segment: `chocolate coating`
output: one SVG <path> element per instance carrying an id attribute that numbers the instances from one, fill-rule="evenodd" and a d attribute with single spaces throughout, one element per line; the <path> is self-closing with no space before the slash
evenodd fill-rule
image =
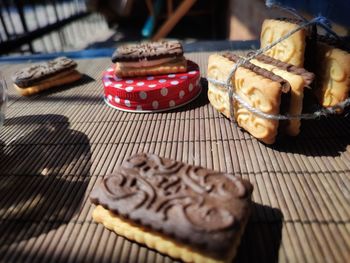
<path id="1" fill-rule="evenodd" d="M 276 66 L 277 67 L 282 70 L 293 73 L 294 74 L 299 75 L 304 79 L 305 83 L 306 86 L 310 85 L 315 77 L 314 73 L 310 72 L 303 68 L 298 67 L 293 65 L 276 59 L 266 55 L 260 55 L 256 57 L 256 59 L 264 63 Z M 247 54 L 251 56 L 252 53 Z"/>
<path id="2" fill-rule="evenodd" d="M 38 82 L 44 80 L 64 71 L 74 69 L 77 65 L 75 61 L 66 57 L 60 57 L 53 60 L 39 64 L 36 64 L 16 72 L 13 76 L 13 80 L 15 84 L 19 87 L 27 87 L 33 85 Z"/>
<path id="3" fill-rule="evenodd" d="M 183 56 L 183 49 L 182 44 L 178 41 L 160 41 L 156 42 L 146 42 L 137 44 L 123 45 L 117 48 L 117 49 L 112 56 L 112 63 L 121 62 L 135 62 L 143 60 L 154 60 L 164 58 L 174 58 Z"/>
<path id="4" fill-rule="evenodd" d="M 191 245 L 196 249 L 218 258 L 223 258 L 229 251 L 243 224 L 250 214 L 252 186 L 248 181 L 222 173 L 216 172 L 200 167 L 188 165 L 180 162 L 159 157 L 153 154 L 136 154 L 124 162 L 116 173 L 103 179 L 100 185 L 94 188 L 90 196 L 92 202 L 105 208 L 122 217 L 131 219 L 143 226 L 167 235 L 179 242 Z"/>
<path id="5" fill-rule="evenodd" d="M 288 93 L 290 90 L 290 84 L 284 79 L 279 76 L 274 74 L 274 73 L 262 68 L 255 65 L 249 62 L 246 62 L 241 66 L 252 71 L 259 75 L 260 75 L 273 81 L 279 82 L 281 85 L 283 94 L 284 93 Z M 236 63 L 238 62 L 240 58 L 238 55 L 231 53 L 225 53 L 223 56 L 232 61 Z"/>

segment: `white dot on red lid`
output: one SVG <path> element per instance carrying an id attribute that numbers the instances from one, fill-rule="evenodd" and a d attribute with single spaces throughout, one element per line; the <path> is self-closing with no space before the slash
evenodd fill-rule
<path id="1" fill-rule="evenodd" d="M 114 76 L 114 80 L 116 81 L 120 81 L 124 79 L 121 78 L 116 76 Z"/>
<path id="2" fill-rule="evenodd" d="M 152 88 L 156 87 L 156 84 L 150 84 L 152 85 L 148 85 L 148 87 Z"/>
<path id="3" fill-rule="evenodd" d="M 159 102 L 157 101 L 153 101 L 152 103 L 152 107 L 155 109 L 157 109 L 159 106 Z"/>
<path id="4" fill-rule="evenodd" d="M 142 106 L 141 105 L 137 105 L 136 110 L 138 111 L 142 111 Z"/>
<path id="5" fill-rule="evenodd" d="M 124 89 L 128 92 L 130 92 L 135 88 L 133 86 L 129 86 Z"/>
<path id="6" fill-rule="evenodd" d="M 107 100 L 110 101 L 112 100 L 112 95 L 108 95 Z"/>
<path id="7" fill-rule="evenodd" d="M 122 86 L 122 84 L 115 84 L 114 87 L 117 88 L 121 88 Z"/>
<path id="8" fill-rule="evenodd" d="M 116 97 L 114 98 L 116 103 L 120 103 L 120 98 L 118 96 L 114 96 Z"/>
<path id="9" fill-rule="evenodd" d="M 174 107 L 176 104 L 174 100 L 170 100 L 169 102 L 169 106 L 172 107 Z"/>
<path id="10" fill-rule="evenodd" d="M 193 89 L 193 84 L 191 83 L 188 88 L 189 90 L 190 93 Z"/>
<path id="11" fill-rule="evenodd" d="M 179 83 L 179 81 L 178 81 L 174 80 L 176 81 L 171 81 L 171 84 L 174 85 L 178 85 Z"/>
<path id="12" fill-rule="evenodd" d="M 104 82 L 105 86 L 110 86 L 112 83 L 113 82 L 107 81 Z"/>
<path id="13" fill-rule="evenodd" d="M 168 89 L 166 88 L 162 88 L 161 91 L 161 95 L 163 96 L 167 96 L 168 92 Z"/>
<path id="14" fill-rule="evenodd" d="M 155 78 L 153 76 L 149 76 L 148 78 L 147 76 L 147 80 L 153 80 Z"/>
<path id="15" fill-rule="evenodd" d="M 169 78 L 173 78 L 177 75 L 173 74 L 169 74 L 168 76 Z"/>
<path id="16" fill-rule="evenodd" d="M 183 98 L 185 94 L 185 93 L 182 89 L 179 93 L 179 98 Z"/>
<path id="17" fill-rule="evenodd" d="M 135 85 L 139 86 L 143 86 L 144 84 L 144 82 L 139 82 Z"/>
<path id="18" fill-rule="evenodd" d="M 161 83 L 165 83 L 166 81 L 166 79 L 161 79 L 157 82 Z"/>
<path id="19" fill-rule="evenodd" d="M 133 80 L 126 80 L 125 82 L 128 84 L 130 84 L 134 82 Z"/>
<path id="20" fill-rule="evenodd" d="M 139 94 L 140 98 L 143 99 L 143 100 L 147 98 L 147 93 L 143 91 L 142 90 Z"/>
<path id="21" fill-rule="evenodd" d="M 197 73 L 197 71 L 191 71 L 187 73 L 193 75 Z"/>
<path id="22" fill-rule="evenodd" d="M 107 70 L 108 72 L 112 72 L 113 70 L 113 68 L 108 68 Z"/>
<path id="23" fill-rule="evenodd" d="M 183 76 L 181 76 L 180 79 L 187 79 L 189 77 L 185 75 Z"/>
<path id="24" fill-rule="evenodd" d="M 124 101 L 126 106 L 129 107 L 131 106 L 131 104 L 129 100 L 126 100 Z"/>

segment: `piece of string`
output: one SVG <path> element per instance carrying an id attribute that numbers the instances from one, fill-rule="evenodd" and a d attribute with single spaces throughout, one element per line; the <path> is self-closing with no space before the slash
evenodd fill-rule
<path id="1" fill-rule="evenodd" d="M 240 105 L 248 110 L 258 116 L 266 119 L 281 120 L 305 119 L 317 119 L 321 117 L 325 117 L 331 114 L 335 114 L 339 111 L 344 109 L 350 105 L 350 98 L 349 98 L 342 102 L 332 107 L 322 108 L 319 110 L 311 113 L 307 113 L 295 115 L 285 114 L 286 115 L 274 114 L 270 114 L 263 112 L 256 108 L 251 105 L 243 99 L 237 94 L 233 92 L 232 94 L 232 98 L 240 103 Z M 230 86 L 225 82 L 209 78 L 208 77 L 208 81 L 216 85 L 222 86 L 227 88 Z"/>
<path id="2" fill-rule="evenodd" d="M 296 9 L 290 7 L 282 6 L 279 2 L 271 0 L 266 0 L 265 5 L 270 8 L 275 8 L 293 15 L 295 17 L 305 22 L 309 21 L 303 16 L 298 13 Z M 327 18 L 320 15 L 319 16 L 322 21 L 318 24 L 318 25 L 323 28 L 326 32 L 327 34 L 332 36 L 338 40 L 341 38 L 332 30 L 331 29 L 332 26 L 330 22 Z"/>
<path id="3" fill-rule="evenodd" d="M 322 16 L 318 16 L 311 20 L 303 23 L 299 26 L 282 37 L 263 48 L 260 49 L 254 52 L 249 56 L 245 58 L 241 58 L 236 62 L 234 66 L 231 70 L 227 79 L 225 83 L 209 78 L 208 77 L 208 81 L 214 84 L 218 84 L 227 88 L 228 89 L 230 118 L 234 120 L 233 99 L 236 100 L 247 109 L 252 112 L 262 117 L 269 119 L 277 119 L 281 120 L 286 119 L 309 119 L 318 118 L 326 115 L 335 113 L 339 110 L 349 106 L 350 102 L 349 99 L 345 101 L 346 103 L 339 104 L 329 108 L 323 108 L 322 110 L 312 113 L 297 115 L 275 115 L 267 114 L 252 106 L 245 102 L 239 95 L 234 92 L 234 85 L 233 77 L 237 69 L 241 66 L 270 49 L 279 43 L 285 40 L 298 31 L 304 28 L 315 24 L 324 27 L 333 34 L 337 35 L 332 29 L 328 27 L 328 20 Z"/>
<path id="4" fill-rule="evenodd" d="M 269 8 L 275 8 L 293 15 L 294 16 L 299 19 L 305 22 L 309 21 L 303 16 L 298 13 L 296 9 L 289 7 L 283 6 L 279 3 L 276 1 L 270 0 L 266 0 L 265 5 Z"/>

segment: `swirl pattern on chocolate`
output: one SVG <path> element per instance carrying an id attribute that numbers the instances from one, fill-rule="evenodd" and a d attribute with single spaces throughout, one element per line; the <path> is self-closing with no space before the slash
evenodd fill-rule
<path id="1" fill-rule="evenodd" d="M 36 83 L 42 80 L 44 80 L 54 75 L 62 72 L 68 70 L 74 69 L 77 65 L 75 61 L 66 57 L 60 57 L 53 60 L 44 63 L 32 65 L 21 70 L 16 72 L 13 76 L 13 80 L 16 85 L 20 87 L 27 87 Z"/>
<path id="2" fill-rule="evenodd" d="M 125 161 L 116 173 L 103 179 L 99 187 L 95 187 L 90 196 L 92 202 L 103 206 L 114 213 L 139 223 L 143 226 L 159 231 L 183 242 L 190 243 L 199 249 L 204 248 L 210 253 L 219 255 L 229 251 L 230 243 L 241 226 L 242 220 L 247 218 L 250 210 L 250 201 L 252 186 L 249 182 L 236 177 L 230 177 L 222 173 L 216 172 L 200 167 L 188 165 L 180 162 L 159 157 L 152 154 L 137 154 Z"/>
<path id="3" fill-rule="evenodd" d="M 178 41 L 160 41 L 156 42 L 146 42 L 135 44 L 123 45 L 117 48 L 117 49 L 112 56 L 112 63 L 121 62 L 135 62 L 145 60 L 154 60 L 164 58 L 175 58 L 183 56 L 183 49 L 182 44 Z"/>

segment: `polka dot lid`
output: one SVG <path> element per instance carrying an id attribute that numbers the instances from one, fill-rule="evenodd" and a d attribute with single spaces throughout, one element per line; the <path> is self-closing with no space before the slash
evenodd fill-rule
<path id="1" fill-rule="evenodd" d="M 200 81 L 200 74 L 198 65 L 191 61 L 188 61 L 188 71 L 184 73 L 171 74 L 131 78 L 120 78 L 114 75 L 114 68 L 108 68 L 103 74 L 103 81 L 105 96 L 105 100 L 108 105 L 121 110 L 139 112 L 162 111 L 178 107 L 188 103 L 198 96 L 201 90 Z"/>

